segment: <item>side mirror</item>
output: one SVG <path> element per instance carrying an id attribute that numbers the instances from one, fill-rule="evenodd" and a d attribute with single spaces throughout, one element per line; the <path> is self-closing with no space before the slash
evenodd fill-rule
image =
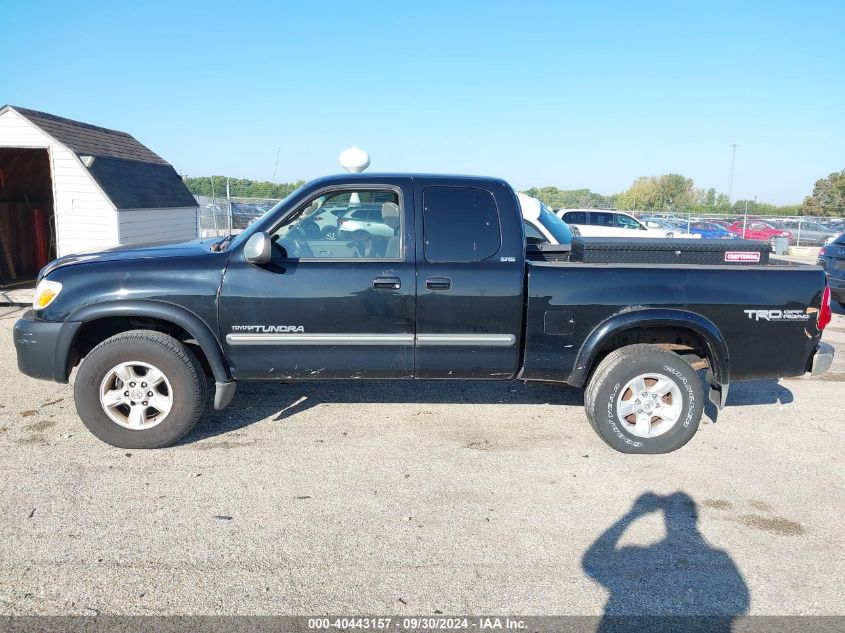
<path id="1" fill-rule="evenodd" d="M 271 254 L 272 244 L 270 236 L 264 232 L 259 232 L 252 235 L 247 241 L 244 247 L 244 256 L 247 261 L 253 264 L 262 265 L 271 262 Z"/>

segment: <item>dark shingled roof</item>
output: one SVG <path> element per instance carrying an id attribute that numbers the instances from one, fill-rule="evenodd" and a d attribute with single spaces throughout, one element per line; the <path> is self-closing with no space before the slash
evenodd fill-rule
<path id="1" fill-rule="evenodd" d="M 100 127 L 45 113 L 15 106 L 7 106 L 28 120 L 54 139 L 81 157 L 90 156 L 94 158 L 93 163 L 86 168 L 117 209 L 194 207 L 198 204 L 175 170 L 169 163 L 127 133 Z"/>
<path id="2" fill-rule="evenodd" d="M 195 207 L 197 202 L 172 166 L 168 164 L 155 164 L 112 157 L 98 156 L 88 170 L 118 209 L 162 208 Z"/>

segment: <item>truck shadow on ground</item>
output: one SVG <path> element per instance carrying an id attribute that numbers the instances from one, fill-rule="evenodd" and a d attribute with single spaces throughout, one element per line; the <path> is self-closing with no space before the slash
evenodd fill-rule
<path id="1" fill-rule="evenodd" d="M 596 539 L 581 559 L 582 568 L 589 577 L 603 586 L 610 594 L 597 632 L 634 631 L 730 631 L 735 618 L 747 613 L 750 603 L 749 590 L 737 566 L 728 554 L 709 545 L 698 530 L 698 510 L 692 498 L 682 491 L 663 497 L 650 492 L 640 496 L 628 512 Z M 662 513 L 665 523 L 665 539 L 648 546 L 629 545 L 619 548 L 621 539 L 635 521 L 652 513 Z"/>
<path id="2" fill-rule="evenodd" d="M 783 405 L 792 403 L 794 399 L 792 392 L 786 387 L 779 383 L 777 379 L 767 379 L 738 382 L 731 384 L 726 405 L 727 408 L 756 405 L 779 404 Z M 716 423 L 719 415 L 717 407 L 710 401 L 706 399 L 704 414 Z"/>
<path id="3" fill-rule="evenodd" d="M 275 421 L 281 421 L 324 404 L 344 404 L 381 403 L 420 406 L 431 404 L 496 404 L 541 405 L 545 404 L 583 406 L 583 391 L 569 386 L 552 383 L 533 383 L 528 385 L 507 381 L 480 381 L 460 380 L 448 381 L 372 380 L 373 381 L 309 381 L 286 383 L 240 383 L 234 401 L 224 411 L 214 411 L 210 400 L 200 423 L 181 443 L 190 443 L 238 429 L 269 418 Z"/>
<path id="4" fill-rule="evenodd" d="M 366 381 L 322 381 L 317 380 L 289 383 L 242 383 L 232 403 L 224 411 L 215 411 L 209 399 L 203 420 L 181 443 L 190 443 L 236 430 L 269 418 L 275 421 L 281 421 L 324 404 L 342 404 L 381 403 L 406 405 L 447 404 L 495 404 L 583 406 L 583 391 L 563 384 L 549 383 L 534 383 L 526 384 L 508 381 L 475 381 L 465 380 L 443 381 L 378 380 Z M 732 384 L 727 407 L 769 404 L 790 404 L 793 400 L 792 392 L 774 380 L 759 380 Z M 705 415 L 715 422 L 719 412 L 708 400 L 705 406 Z"/>

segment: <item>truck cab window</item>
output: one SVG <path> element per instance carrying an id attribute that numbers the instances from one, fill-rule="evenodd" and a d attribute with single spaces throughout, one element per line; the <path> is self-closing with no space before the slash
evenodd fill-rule
<path id="1" fill-rule="evenodd" d="M 285 259 L 396 259 L 401 257 L 401 233 L 402 215 L 397 192 L 391 191 L 363 190 L 354 192 L 346 191 L 323 194 L 303 205 L 290 222 L 285 223 L 273 232 L 272 239 Z"/>
<path id="2" fill-rule="evenodd" d="M 430 186 L 423 191 L 423 223 L 425 260 L 435 263 L 467 263 L 480 261 L 489 258 L 498 252 L 501 245 L 501 230 L 496 202 L 491 193 L 481 188 Z"/>

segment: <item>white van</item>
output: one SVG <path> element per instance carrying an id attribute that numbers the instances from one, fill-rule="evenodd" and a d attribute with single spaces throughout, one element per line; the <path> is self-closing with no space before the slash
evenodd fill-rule
<path id="1" fill-rule="evenodd" d="M 570 245 L 573 233 L 566 223 L 559 218 L 550 208 L 539 200 L 522 193 L 516 193 L 522 213 L 526 238 L 528 242 L 540 243 L 545 242 L 551 244 Z"/>
<path id="2" fill-rule="evenodd" d="M 574 234 L 586 237 L 618 237 L 641 238 L 665 238 L 665 231 L 650 229 L 644 224 L 629 214 L 616 211 L 593 209 L 561 209 L 556 214 L 570 226 Z"/>

